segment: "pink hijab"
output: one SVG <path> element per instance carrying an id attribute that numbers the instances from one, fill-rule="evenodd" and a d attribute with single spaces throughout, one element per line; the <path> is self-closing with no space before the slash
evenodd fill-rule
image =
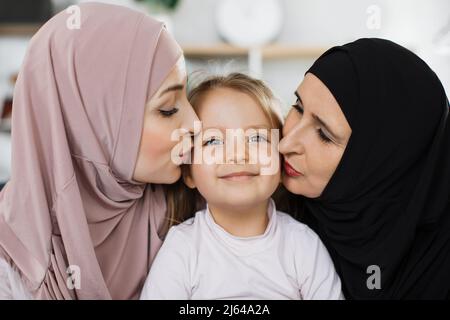
<path id="1" fill-rule="evenodd" d="M 181 49 L 167 32 L 162 24 L 144 14 L 123 7 L 94 3 L 80 4 L 81 14 L 81 29 L 68 29 L 65 24 L 71 15 L 63 11 L 47 22 L 32 39 L 20 72 L 14 95 L 12 129 L 12 173 L 10 181 L 0 195 L 0 256 L 14 266 L 36 299 L 125 299 L 138 298 L 151 263 L 161 243 L 166 208 L 164 195 L 159 187 L 152 189 L 150 185 L 135 182 L 132 178 L 138 153 L 146 103 L 157 90 L 182 54 Z M 75 288 L 71 289 L 69 272 L 74 272 Z"/>

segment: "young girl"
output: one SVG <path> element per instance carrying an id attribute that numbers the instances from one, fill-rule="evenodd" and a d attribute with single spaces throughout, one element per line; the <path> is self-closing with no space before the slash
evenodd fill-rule
<path id="1" fill-rule="evenodd" d="M 193 163 L 188 167 L 183 176 L 185 186 L 176 192 L 175 211 L 174 217 L 184 221 L 186 215 L 192 214 L 197 201 L 188 195 L 188 191 L 196 190 L 206 202 L 206 208 L 196 212 L 194 216 L 170 229 L 163 244 L 154 261 L 142 292 L 141 299 L 342 299 L 341 284 L 328 253 L 318 237 L 313 231 L 287 214 L 277 210 L 271 197 L 279 186 L 280 171 L 277 134 L 281 128 L 282 122 L 272 93 L 262 82 L 242 74 L 234 73 L 224 77 L 213 77 L 203 82 L 191 91 L 189 97 L 202 123 L 202 131 L 194 139 Z M 236 151 L 233 142 L 238 146 L 245 147 Z M 268 155 L 264 160 L 261 154 Z"/>

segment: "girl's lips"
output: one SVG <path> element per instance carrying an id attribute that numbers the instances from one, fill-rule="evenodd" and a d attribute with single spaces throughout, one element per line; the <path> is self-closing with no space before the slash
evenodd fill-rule
<path id="1" fill-rule="evenodd" d="M 232 173 L 221 177 L 219 178 L 231 181 L 243 181 L 248 180 L 258 175 L 256 174 L 251 172 L 247 172 L 243 171 L 245 172 L 238 172 Z"/>
<path id="2" fill-rule="evenodd" d="M 229 181 L 245 181 L 249 180 L 255 176 L 250 176 L 246 175 L 248 176 L 233 176 L 222 178 L 223 179 Z"/>
<path id="3" fill-rule="evenodd" d="M 293 177 L 303 176 L 301 175 L 303 174 L 297 171 L 286 161 L 284 163 L 284 169 L 287 175 Z"/>

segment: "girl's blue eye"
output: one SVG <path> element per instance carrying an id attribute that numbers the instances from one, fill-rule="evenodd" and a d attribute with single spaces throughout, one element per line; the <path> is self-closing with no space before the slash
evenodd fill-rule
<path id="1" fill-rule="evenodd" d="M 222 143 L 222 141 L 220 139 L 213 137 L 211 138 L 206 141 L 205 141 L 204 145 L 221 145 Z"/>
<path id="2" fill-rule="evenodd" d="M 266 142 L 268 141 L 265 136 L 257 134 L 258 135 L 254 135 L 250 137 L 249 138 L 249 143 L 255 143 Z"/>

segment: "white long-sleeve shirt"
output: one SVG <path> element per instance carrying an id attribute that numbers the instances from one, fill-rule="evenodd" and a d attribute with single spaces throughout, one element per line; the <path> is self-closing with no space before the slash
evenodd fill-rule
<path id="1" fill-rule="evenodd" d="M 19 274 L 4 260 L 0 258 L 0 300 L 27 300 L 32 299 L 32 297 L 25 285 L 21 279 Z"/>
<path id="2" fill-rule="evenodd" d="M 335 270 L 329 254 L 317 235 L 307 226 L 297 221 L 287 214 L 276 210 L 274 203 L 271 199 L 268 212 L 269 222 L 264 234 L 252 237 L 237 237 L 230 234 L 215 222 L 208 208 L 196 213 L 194 217 L 170 229 L 162 246 L 153 263 L 141 294 L 141 299 L 299 299 L 343 299 L 340 280 Z"/>

